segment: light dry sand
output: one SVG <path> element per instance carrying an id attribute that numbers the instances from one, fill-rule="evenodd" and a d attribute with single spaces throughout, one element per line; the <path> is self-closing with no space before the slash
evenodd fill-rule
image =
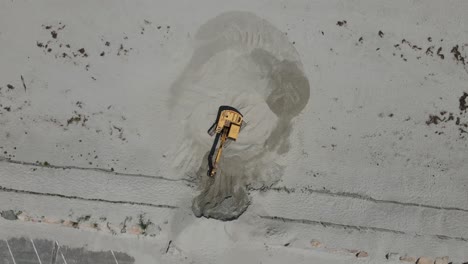
<path id="1" fill-rule="evenodd" d="M 18 215 L 17 221 L 0 218 L 0 255 L 4 263 L 13 263 L 6 243 L 10 238 L 46 239 L 71 248 L 129 254 L 138 263 L 402 263 L 399 259 L 440 258 L 447 256 L 456 264 L 468 260 L 468 159 L 467 64 L 468 38 L 466 11 L 468 4 L 463 1 L 394 1 L 383 3 L 372 1 L 170 1 L 32 1 L 0 1 L 0 210 Z M 238 107 L 248 121 L 237 142 L 231 143 L 223 156 L 219 177 L 213 182 L 207 181 L 204 159 L 213 139 L 206 134 L 221 103 Z M 236 211 L 237 220 L 225 221 L 195 216 L 194 212 L 217 217 Z M 18 252 L 13 246 L 12 254 L 35 263 L 33 251 Z"/>

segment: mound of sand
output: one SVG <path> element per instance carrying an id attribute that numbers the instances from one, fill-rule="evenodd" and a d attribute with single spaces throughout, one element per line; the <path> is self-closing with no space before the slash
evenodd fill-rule
<path id="1" fill-rule="evenodd" d="M 288 141 L 289 134 L 292 128 L 291 121 L 306 105 L 309 99 L 309 83 L 303 72 L 299 57 L 295 49 L 282 32 L 266 21 L 250 13 L 244 12 L 228 12 L 220 15 L 201 26 L 196 36 L 195 50 L 189 63 L 176 81 L 172 84 L 170 104 L 174 111 L 184 122 L 184 139 L 178 147 L 174 166 L 180 173 L 189 174 L 194 173 L 200 184 L 201 194 L 194 199 L 193 208 L 196 215 L 226 220 L 235 218 L 244 212 L 249 203 L 245 186 L 250 185 L 257 187 L 274 184 L 282 175 L 282 166 L 274 162 L 278 156 L 287 152 L 289 148 Z M 221 169 L 215 179 L 207 179 L 204 162 L 213 140 L 206 132 L 215 119 L 219 105 L 230 105 L 241 111 L 247 124 L 243 129 L 237 142 L 230 144 L 223 154 Z"/>

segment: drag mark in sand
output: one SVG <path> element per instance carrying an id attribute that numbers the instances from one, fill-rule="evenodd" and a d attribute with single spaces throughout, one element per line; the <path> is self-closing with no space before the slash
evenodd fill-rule
<path id="1" fill-rule="evenodd" d="M 390 233 L 400 235 L 410 235 L 414 237 L 430 237 L 441 240 L 455 240 L 457 241 L 468 242 L 468 238 L 460 237 L 454 237 L 442 235 L 432 234 L 425 234 L 409 233 L 398 230 L 389 229 L 376 227 L 366 226 L 360 226 L 340 224 L 328 222 L 320 221 L 305 219 L 295 219 L 276 216 L 266 216 L 260 215 L 259 218 L 275 221 L 280 221 L 286 223 L 304 224 L 308 225 L 321 226 L 325 228 L 328 228 L 352 230 L 360 232 L 365 232 L 369 231 L 378 232 Z"/>
<path id="2" fill-rule="evenodd" d="M 329 190 L 318 189 L 304 188 L 299 189 L 293 188 L 282 187 L 260 188 L 260 189 L 249 187 L 248 190 L 262 193 L 265 192 L 269 192 L 273 191 L 277 192 L 294 193 L 308 193 L 313 194 L 313 193 L 335 197 L 343 197 L 362 200 L 371 202 L 379 204 L 379 203 L 388 204 L 394 204 L 404 206 L 409 206 L 440 210 L 455 211 L 468 212 L 468 209 L 453 207 L 446 207 L 431 205 L 415 203 L 405 202 L 390 200 L 376 199 L 370 196 L 365 195 L 357 193 L 343 192 L 333 192 Z"/>
<path id="3" fill-rule="evenodd" d="M 172 181 L 177 181 L 194 182 L 189 179 L 176 179 L 166 178 L 162 176 L 151 175 L 139 174 L 126 173 L 118 172 L 112 170 L 100 168 L 80 167 L 72 165 L 54 165 L 47 162 L 47 165 L 42 165 L 38 163 L 29 162 L 14 160 L 0 156 L 0 162 L 4 162 L 14 164 L 29 166 L 41 167 L 43 168 L 75 170 L 89 171 L 93 171 L 116 175 L 120 176 L 135 177 L 147 178 L 159 180 Z"/>
<path id="4" fill-rule="evenodd" d="M 24 194 L 31 195 L 46 196 L 78 200 L 95 202 L 99 202 L 116 204 L 120 204 L 135 205 L 151 207 L 156 208 L 177 209 L 177 206 L 169 205 L 154 204 L 148 203 L 128 201 L 109 200 L 94 198 L 88 198 L 76 196 L 72 196 L 54 193 L 44 193 L 40 192 L 23 190 L 8 188 L 0 186 L 0 192 L 6 192 Z"/>

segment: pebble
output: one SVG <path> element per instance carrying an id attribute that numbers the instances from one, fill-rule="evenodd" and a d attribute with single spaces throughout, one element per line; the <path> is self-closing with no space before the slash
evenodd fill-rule
<path id="1" fill-rule="evenodd" d="M 416 259 L 415 257 L 407 256 L 402 256 L 401 258 L 400 256 L 400 261 L 410 263 L 416 263 Z"/>
<path id="2" fill-rule="evenodd" d="M 437 257 L 435 260 L 434 264 L 448 264 L 449 262 L 449 257 L 447 256 L 443 256 L 445 257 Z"/>
<path id="3" fill-rule="evenodd" d="M 434 261 L 430 258 L 425 257 L 421 257 L 417 260 L 416 264 L 434 264 Z"/>
<path id="4" fill-rule="evenodd" d="M 356 257 L 361 258 L 368 257 L 368 253 L 364 251 L 361 251 L 357 253 L 356 256 Z"/>

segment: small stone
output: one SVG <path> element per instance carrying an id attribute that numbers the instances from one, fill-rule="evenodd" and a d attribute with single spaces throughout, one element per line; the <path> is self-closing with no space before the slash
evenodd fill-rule
<path id="1" fill-rule="evenodd" d="M 407 256 L 402 256 L 404 257 L 400 257 L 400 261 L 405 262 L 411 263 L 415 263 L 416 262 L 416 258 L 415 257 Z"/>
<path id="2" fill-rule="evenodd" d="M 425 257 L 421 257 L 417 260 L 416 264 L 434 264 L 434 262 L 431 258 Z"/>
<path id="3" fill-rule="evenodd" d="M 437 257 L 435 260 L 434 264 L 448 264 L 449 262 L 449 257 L 447 256 L 443 256 L 445 257 Z"/>
<path id="4" fill-rule="evenodd" d="M 0 214 L 4 219 L 9 220 L 17 220 L 18 218 L 14 211 L 12 210 L 8 210 L 6 211 L 2 211 Z"/>
<path id="5" fill-rule="evenodd" d="M 320 248 L 322 245 L 323 244 L 319 241 L 317 240 L 313 240 L 310 242 L 312 247 L 316 248 Z"/>
<path id="6" fill-rule="evenodd" d="M 357 253 L 356 256 L 356 257 L 361 258 L 368 257 L 368 253 L 364 251 L 361 251 Z"/>
<path id="7" fill-rule="evenodd" d="M 78 222 L 75 222 L 70 220 L 66 220 L 62 222 L 62 225 L 68 227 L 74 228 L 78 228 Z"/>
<path id="8" fill-rule="evenodd" d="M 398 253 L 387 253 L 389 254 L 385 254 L 387 255 L 385 256 L 387 260 L 396 261 L 400 259 L 400 257 Z"/>
<path id="9" fill-rule="evenodd" d="M 20 221 L 26 221 L 24 222 L 31 221 L 31 217 L 26 214 L 27 213 L 22 212 L 17 215 L 17 216 Z"/>
<path id="10" fill-rule="evenodd" d="M 127 229 L 128 234 L 139 235 L 145 232 L 142 230 L 140 226 L 134 225 Z"/>
<path id="11" fill-rule="evenodd" d="M 51 218 L 45 218 L 41 221 L 44 223 L 51 224 L 61 224 L 61 220 L 59 220 Z"/>

